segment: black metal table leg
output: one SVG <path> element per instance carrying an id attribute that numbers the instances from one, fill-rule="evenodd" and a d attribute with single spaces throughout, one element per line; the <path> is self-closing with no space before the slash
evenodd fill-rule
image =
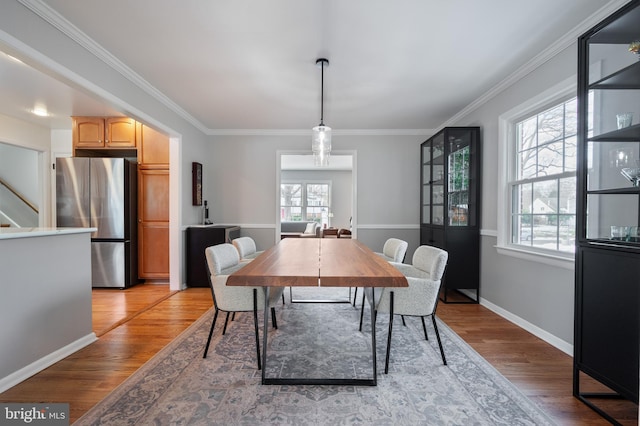
<path id="1" fill-rule="evenodd" d="M 370 302 L 371 309 L 372 351 L 373 378 L 369 379 L 331 378 L 290 378 L 266 377 L 267 363 L 267 349 L 268 345 L 267 338 L 267 332 L 269 324 L 269 308 L 268 304 L 269 296 L 269 287 L 265 287 L 265 302 L 264 325 L 263 350 L 262 373 L 262 385 L 326 385 L 349 386 L 377 386 L 377 368 L 376 353 L 375 330 L 375 317 L 373 301 Z M 375 297 L 375 291 L 373 293 Z"/>
<path id="2" fill-rule="evenodd" d="M 262 385 L 266 384 L 267 351 L 267 347 L 268 343 L 267 340 L 269 317 L 269 302 L 268 304 L 270 289 L 267 285 L 264 288 L 264 318 L 263 339 L 262 372 Z"/>

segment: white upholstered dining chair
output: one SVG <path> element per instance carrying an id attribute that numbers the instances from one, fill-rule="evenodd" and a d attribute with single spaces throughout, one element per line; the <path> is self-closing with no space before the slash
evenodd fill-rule
<path id="1" fill-rule="evenodd" d="M 254 240 L 250 237 L 240 237 L 233 240 L 232 239 L 232 243 L 237 250 L 239 254 L 241 260 L 253 259 L 260 255 L 264 251 L 258 251 Z"/>
<path id="2" fill-rule="evenodd" d="M 233 240 L 232 241 L 233 246 L 237 249 L 240 258 L 240 262 L 246 262 L 251 261 L 257 257 L 265 251 L 258 251 L 254 240 L 250 237 L 240 237 Z M 281 292 L 282 302 L 284 305 L 285 299 L 284 292 Z"/>
<path id="3" fill-rule="evenodd" d="M 430 315 L 444 365 L 447 364 L 435 317 L 440 289 L 448 258 L 448 253 L 444 250 L 435 247 L 423 245 L 417 248 L 413 256 L 411 265 L 394 262 L 390 263 L 404 274 L 408 282 L 408 287 L 402 288 L 389 288 L 377 289 L 374 293 L 371 288 L 365 288 L 365 296 L 369 301 L 375 293 L 374 305 L 376 313 L 389 313 L 389 324 L 385 365 L 385 373 L 388 373 L 393 321 L 393 315 L 412 316 L 417 316 L 421 318 L 425 339 L 428 340 L 427 329 L 423 318 Z M 362 329 L 362 311 L 361 313 L 360 329 Z"/>
<path id="4" fill-rule="evenodd" d="M 406 253 L 408 246 L 408 242 L 395 238 L 388 238 L 384 244 L 382 252 L 375 252 L 376 255 L 380 256 L 386 260 L 390 262 L 396 262 L 401 263 L 405 260 Z M 354 293 L 353 306 L 355 307 L 356 303 L 356 299 L 357 293 L 358 288 L 356 286 Z M 364 295 L 361 303 L 364 305 Z"/>
<path id="5" fill-rule="evenodd" d="M 408 242 L 395 238 L 388 238 L 383 247 L 382 253 L 375 253 L 382 257 L 386 260 L 390 262 L 395 262 L 402 263 L 404 260 L 408 246 Z"/>
<path id="6" fill-rule="evenodd" d="M 227 313 L 222 335 L 225 335 L 230 313 L 241 312 L 253 312 L 258 366 L 261 370 L 260 347 L 258 329 L 258 320 L 257 311 L 264 308 L 264 292 L 262 287 L 236 286 L 226 286 L 228 275 L 245 266 L 246 262 L 241 264 L 238 252 L 232 244 L 225 243 L 205 248 L 205 255 L 215 312 L 205 348 L 203 358 L 206 358 L 219 310 Z M 283 288 L 275 287 L 271 289 L 269 302 L 274 329 L 277 325 L 274 306 L 276 301 L 281 297 Z"/>

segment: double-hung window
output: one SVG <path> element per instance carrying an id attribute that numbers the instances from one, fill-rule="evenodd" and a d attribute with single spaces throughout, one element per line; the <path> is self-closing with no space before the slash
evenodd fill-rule
<path id="1" fill-rule="evenodd" d="M 322 225 L 328 224 L 330 208 L 330 191 L 331 185 L 327 182 L 291 182 L 281 184 L 281 194 L 280 201 L 281 221 L 315 221 Z"/>
<path id="2" fill-rule="evenodd" d="M 574 253 L 576 208 L 577 125 L 577 99 L 571 98 L 542 111 L 531 114 L 514 122 L 512 146 L 510 161 L 513 165 L 508 181 L 508 190 L 510 195 L 509 242 L 515 245 L 534 248 L 533 250 Z"/>

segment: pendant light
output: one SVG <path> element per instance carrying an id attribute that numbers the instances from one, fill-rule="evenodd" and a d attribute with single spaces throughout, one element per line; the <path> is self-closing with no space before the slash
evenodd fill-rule
<path id="1" fill-rule="evenodd" d="M 329 158 L 331 150 L 331 128 L 327 126 L 323 123 L 324 89 L 324 68 L 329 65 L 329 61 L 323 57 L 316 60 L 316 65 L 321 67 L 321 113 L 320 124 L 312 128 L 312 149 L 314 160 L 314 164 L 317 166 L 327 166 L 329 163 Z"/>

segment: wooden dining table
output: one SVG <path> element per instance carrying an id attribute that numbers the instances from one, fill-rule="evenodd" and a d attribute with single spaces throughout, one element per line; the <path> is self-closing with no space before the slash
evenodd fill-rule
<path id="1" fill-rule="evenodd" d="M 355 239 L 284 239 L 260 255 L 244 267 L 229 276 L 227 282 L 228 286 L 259 286 L 264 288 L 265 300 L 269 300 L 270 287 L 369 287 L 373 290 L 385 287 L 407 287 L 408 283 L 404 275 L 382 258 L 370 250 L 367 246 Z M 377 380 L 374 305 L 373 300 L 369 300 L 371 311 L 372 378 L 294 378 L 266 377 L 268 344 L 267 339 L 269 308 L 265 303 L 262 357 L 262 384 L 293 385 L 309 384 L 314 385 L 343 385 L 376 386 Z"/>

